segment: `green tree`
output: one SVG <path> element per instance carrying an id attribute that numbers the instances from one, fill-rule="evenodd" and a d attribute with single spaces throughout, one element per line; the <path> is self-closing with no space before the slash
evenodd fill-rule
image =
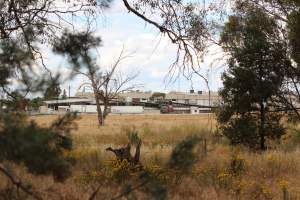
<path id="1" fill-rule="evenodd" d="M 64 156 L 64 152 L 69 152 L 72 148 L 72 140 L 69 134 L 72 129 L 75 128 L 73 122 L 76 117 L 76 114 L 68 114 L 59 118 L 51 124 L 48 128 L 39 126 L 38 124 L 30 120 L 23 111 L 28 104 L 26 97 L 29 93 L 44 92 L 48 88 L 47 92 L 58 94 L 58 78 L 51 75 L 42 61 L 42 55 L 39 51 L 40 44 L 45 43 L 55 37 L 55 30 L 60 29 L 54 19 L 49 17 L 55 15 L 60 18 L 69 14 L 75 14 L 84 10 L 88 5 L 82 7 L 82 9 L 77 9 L 75 4 L 69 4 L 65 1 L 66 9 L 60 9 L 56 6 L 56 2 L 49 0 L 42 1 L 38 0 L 27 1 L 27 0 L 9 0 L 5 1 L 0 1 L 0 93 L 5 95 L 5 99 L 1 101 L 5 103 L 5 112 L 0 111 L 0 168 L 1 178 L 6 177 L 18 190 L 18 195 L 23 192 L 30 196 L 30 199 L 42 199 L 37 193 L 33 192 L 33 188 L 22 180 L 22 177 L 18 178 L 14 175 L 14 169 L 20 166 L 30 173 L 36 175 L 52 175 L 56 181 L 64 181 L 71 173 L 71 168 L 72 160 Z M 48 71 L 44 74 L 41 70 L 38 76 L 34 67 L 42 67 Z M 81 3 L 77 1 L 71 1 L 75 3 Z M 53 92 L 51 88 L 55 88 Z"/>
<path id="2" fill-rule="evenodd" d="M 50 84 L 47 88 L 44 94 L 44 99 L 48 100 L 53 99 L 58 99 L 61 93 L 61 89 L 58 83 L 54 82 Z"/>
<path id="3" fill-rule="evenodd" d="M 277 96 L 285 106 L 290 116 L 295 116 L 292 118 L 300 120 L 300 113 L 297 108 L 300 101 L 300 62 L 299 58 L 300 52 L 300 28 L 300 1 L 296 0 L 238 0 L 236 6 L 241 9 L 246 8 L 257 7 L 265 11 L 265 13 L 268 17 L 273 19 L 277 24 L 281 24 L 276 28 L 283 34 L 278 34 L 273 40 L 279 40 L 283 43 L 285 43 L 288 50 L 287 52 L 290 58 L 292 65 L 286 67 L 286 84 L 280 95 Z"/>
<path id="4" fill-rule="evenodd" d="M 69 114 L 53 122 L 50 128 L 41 128 L 34 121 L 27 122 L 25 115 L 15 114 L 9 113 L 11 114 L 2 114 L 0 117 L 0 121 L 2 125 L 0 133 L 0 164 L 5 161 L 11 161 L 19 164 L 23 164 L 32 174 L 53 174 L 56 180 L 62 181 L 63 180 L 70 175 L 71 171 L 70 172 L 71 160 L 65 159 L 62 153 L 63 151 L 72 149 L 72 141 L 68 134 L 73 127 L 72 121 L 76 116 L 72 114 Z"/>
<path id="5" fill-rule="evenodd" d="M 300 65 L 300 36 L 299 38 L 300 32 L 300 4 L 298 12 L 296 11 L 292 12 L 289 16 L 288 19 L 289 37 L 292 53 L 292 57 L 297 64 Z"/>
<path id="6" fill-rule="evenodd" d="M 224 88 L 220 92 L 223 102 L 218 113 L 218 121 L 220 122 L 222 131 L 225 136 L 230 139 L 232 144 L 244 144 L 251 148 L 255 148 L 266 149 L 266 139 L 272 139 L 279 138 L 285 133 L 284 129 L 280 123 L 280 120 L 283 115 L 279 112 L 274 112 L 281 106 L 278 100 L 278 95 L 284 83 L 285 77 L 285 69 L 291 65 L 290 61 L 287 56 L 285 43 L 274 39 L 278 37 L 279 32 L 275 21 L 264 13 L 261 9 L 255 8 L 244 9 L 239 11 L 234 15 L 229 17 L 229 22 L 225 24 L 221 37 L 221 42 L 225 51 L 229 53 L 230 57 L 228 61 L 229 68 L 222 76 Z"/>
<path id="7" fill-rule="evenodd" d="M 56 181 L 62 181 L 68 177 L 71 173 L 71 165 L 72 161 L 64 157 L 63 151 L 68 151 L 72 149 L 72 141 L 69 135 L 70 130 L 74 127 L 73 121 L 77 115 L 69 114 L 60 118 L 56 121 L 48 128 L 41 127 L 34 122 L 29 120 L 24 112 L 25 108 L 29 103 L 25 97 L 33 85 L 29 82 L 30 73 L 27 77 L 27 72 L 21 68 L 26 66 L 31 67 L 33 62 L 31 54 L 26 49 L 22 49 L 20 44 L 12 40 L 0 41 L 0 68 L 9 73 L 1 77 L 1 88 L 6 94 L 8 98 L 5 100 L 6 112 L 0 112 L 0 173 L 4 174 L 12 183 L 16 185 L 26 193 L 36 199 L 39 199 L 29 186 L 21 181 L 16 179 L 10 169 L 4 164 L 10 162 L 26 167 L 28 171 L 33 174 L 49 175 L 52 174 Z M 21 70 L 22 76 L 18 79 L 22 84 L 25 89 L 17 88 L 13 91 L 9 89 L 9 83 L 8 79 L 13 78 L 19 78 L 14 76 L 16 70 Z"/>
<path id="8" fill-rule="evenodd" d="M 67 99 L 68 98 L 66 90 L 64 88 L 63 93 L 61 97 L 63 99 Z"/>
<path id="9" fill-rule="evenodd" d="M 39 110 L 39 107 L 43 105 L 43 98 L 39 97 L 35 97 L 37 98 L 34 98 L 29 101 L 29 105 L 32 110 L 37 111 Z"/>

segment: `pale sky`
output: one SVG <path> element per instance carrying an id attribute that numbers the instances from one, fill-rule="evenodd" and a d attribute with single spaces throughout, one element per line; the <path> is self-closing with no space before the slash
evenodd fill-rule
<path id="1" fill-rule="evenodd" d="M 126 53 L 130 53 L 131 57 L 127 58 L 120 66 L 121 71 L 128 73 L 133 73 L 140 72 L 135 82 L 143 85 L 139 90 L 150 91 L 161 91 L 166 92 L 175 90 L 178 91 L 187 91 L 191 89 L 207 91 L 207 88 L 204 81 L 195 76 L 192 82 L 186 79 L 182 76 L 171 84 L 167 84 L 165 81 L 170 65 L 174 62 L 176 54 L 176 47 L 172 45 L 168 38 L 162 36 L 156 28 L 144 22 L 133 14 L 128 12 L 121 1 L 114 1 L 110 9 L 104 11 L 103 16 L 97 18 L 97 25 L 95 29 L 97 35 L 102 37 L 103 42 L 103 46 L 98 49 L 99 55 L 98 63 L 102 67 L 110 66 L 117 58 L 123 46 Z M 202 70 L 202 74 L 209 79 L 211 90 L 215 91 L 222 86 L 220 77 L 224 68 L 222 64 L 223 60 L 219 63 L 215 63 L 211 66 L 212 61 L 216 58 L 216 54 L 221 52 L 220 48 L 211 46 L 210 51 L 212 53 L 204 57 L 204 63 L 201 64 Z M 46 51 L 46 63 L 54 72 L 57 70 L 63 74 L 67 74 L 69 64 L 61 57 L 54 55 L 49 51 Z M 71 95 L 74 95 L 80 84 L 88 81 L 83 77 L 79 76 L 71 81 L 67 81 L 62 84 L 62 88 L 67 90 L 69 85 L 71 86 Z"/>

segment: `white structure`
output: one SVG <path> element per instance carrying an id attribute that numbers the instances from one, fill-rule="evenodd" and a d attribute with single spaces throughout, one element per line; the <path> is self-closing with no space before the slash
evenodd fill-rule
<path id="1" fill-rule="evenodd" d="M 130 102 L 141 102 L 145 103 L 150 101 L 150 96 L 151 98 L 152 94 L 151 92 L 134 91 L 129 91 L 131 92 L 127 92 L 120 94 L 120 97 L 124 98 L 127 103 Z"/>
<path id="2" fill-rule="evenodd" d="M 200 108 L 196 107 L 190 107 L 190 114 L 194 114 L 192 115 L 199 114 L 201 112 Z"/>
<path id="3" fill-rule="evenodd" d="M 141 106 L 111 106 L 111 113 L 114 114 L 143 114 L 144 112 L 144 108 Z"/>
<path id="4" fill-rule="evenodd" d="M 93 99 L 84 98 L 80 98 L 81 97 L 77 98 L 70 98 L 66 99 L 52 100 L 47 100 L 43 102 L 47 104 L 47 105 L 52 104 L 50 105 L 61 104 L 73 104 L 80 103 L 78 104 L 87 103 L 93 103 Z"/>
<path id="5" fill-rule="evenodd" d="M 110 113 L 115 114 L 140 114 L 144 113 L 144 108 L 141 106 L 111 106 L 110 109 Z M 70 111 L 72 112 L 87 113 L 97 113 L 97 106 L 95 105 L 71 105 L 70 107 Z M 103 111 L 104 110 L 104 106 L 101 106 L 101 110 Z"/>
<path id="6" fill-rule="evenodd" d="M 70 111 L 72 112 L 87 113 L 97 113 L 97 106 L 95 105 L 71 105 L 70 107 Z M 101 110 L 103 111 L 104 110 L 104 106 L 101 106 Z"/>
<path id="7" fill-rule="evenodd" d="M 70 107 L 68 106 L 58 106 L 58 111 L 62 112 L 66 112 L 70 111 Z"/>
<path id="8" fill-rule="evenodd" d="M 203 106 L 213 106 L 217 104 L 219 102 L 220 98 L 217 92 L 213 92 L 207 93 L 209 92 L 199 91 L 195 92 L 192 90 L 189 92 L 177 92 L 173 91 L 168 93 L 166 93 L 164 100 L 170 102 L 184 104 L 196 105 Z M 119 99 L 124 101 L 124 102 L 128 104 L 131 103 L 135 103 L 139 102 L 143 103 L 152 102 L 156 100 L 151 99 L 153 93 L 151 92 L 135 91 L 131 91 L 129 92 L 122 93 L 119 95 Z M 90 102 L 92 104 L 96 103 L 92 100 L 94 99 L 94 94 L 92 93 L 84 92 L 86 93 L 80 92 L 76 93 L 76 97 L 81 98 L 88 98 L 85 100 L 88 101 L 87 99 L 91 99 Z"/>
<path id="9" fill-rule="evenodd" d="M 198 93 L 194 93 L 174 92 L 167 93 L 165 99 L 174 103 L 177 103 L 195 105 L 207 106 L 211 105 L 212 106 L 218 103 L 219 99 L 220 99 L 217 92 L 211 92 L 210 94 L 207 92 L 198 91 Z"/>
<path id="10" fill-rule="evenodd" d="M 109 108 L 109 112 L 113 114 L 130 114 L 153 113 L 158 113 L 159 109 L 159 106 L 166 105 L 173 105 L 172 112 L 179 113 L 184 113 L 197 114 L 203 112 L 210 112 L 211 108 L 205 108 L 209 106 L 214 106 L 221 100 L 217 92 L 211 92 L 211 93 L 199 91 L 195 93 L 192 89 L 189 93 L 181 92 L 170 92 L 164 95 L 163 94 L 164 98 L 158 99 L 152 97 L 153 93 L 151 92 L 134 91 L 128 92 L 123 93 L 110 102 L 111 107 Z M 97 113 L 97 109 L 94 94 L 90 92 L 78 92 L 75 97 L 65 99 L 61 99 L 44 101 L 45 105 L 40 107 L 40 112 L 43 113 L 49 114 L 57 112 L 65 112 L 72 111 L 70 112 L 89 113 Z M 99 102 L 102 104 L 101 109 L 104 110 L 103 102 Z M 147 107 L 146 112 L 143 106 Z M 202 107 L 200 109 L 197 107 Z"/>
<path id="11" fill-rule="evenodd" d="M 219 102 L 220 98 L 217 92 L 210 92 L 210 94 L 207 92 L 199 91 L 195 94 L 193 90 L 189 93 L 183 92 L 174 92 L 174 91 L 166 94 L 164 100 L 170 102 L 184 104 L 186 104 L 204 106 L 211 106 L 215 105 Z M 149 92 L 133 91 L 132 92 L 128 92 L 120 94 L 120 96 L 124 98 L 127 103 L 130 102 L 140 102 L 144 103 L 149 102 L 154 102 L 151 99 L 153 93 Z"/>

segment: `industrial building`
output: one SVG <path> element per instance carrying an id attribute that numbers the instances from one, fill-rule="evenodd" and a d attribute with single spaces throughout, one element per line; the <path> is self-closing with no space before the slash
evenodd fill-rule
<path id="1" fill-rule="evenodd" d="M 158 101 L 170 102 L 174 103 L 191 105 L 206 106 L 211 106 L 216 105 L 219 101 L 219 97 L 217 92 L 209 92 L 211 93 L 201 91 L 195 92 L 192 89 L 189 93 L 183 92 L 177 92 L 173 91 L 168 93 L 166 93 L 164 98 L 157 99 L 153 99 L 151 98 L 153 93 L 151 92 L 133 91 L 120 94 L 120 96 L 124 98 L 126 102 L 137 102 L 150 103 L 154 103 Z"/>
<path id="2" fill-rule="evenodd" d="M 113 114 L 131 114 L 172 113 L 177 114 L 181 113 L 198 114 L 204 112 L 210 112 L 212 107 L 216 105 L 219 101 L 219 95 L 215 92 L 205 92 L 199 91 L 195 93 L 192 89 L 189 93 L 181 92 L 171 92 L 164 94 L 164 96 L 160 98 L 153 98 L 153 93 L 140 91 L 139 90 L 122 93 L 110 103 L 109 111 Z M 70 111 L 73 112 L 75 111 L 81 113 L 95 113 L 97 112 L 94 94 L 90 92 L 77 92 L 75 97 L 63 99 L 44 101 L 45 105 L 40 108 L 40 113 L 53 113 Z"/>

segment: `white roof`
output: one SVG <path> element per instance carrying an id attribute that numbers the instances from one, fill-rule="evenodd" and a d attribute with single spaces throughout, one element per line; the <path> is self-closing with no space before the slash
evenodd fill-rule
<path id="1" fill-rule="evenodd" d="M 89 103 L 93 103 L 91 102 L 94 100 L 90 99 L 76 98 L 73 98 L 69 99 L 64 99 L 54 100 L 50 100 L 44 101 L 44 103 L 49 104 L 55 104 L 70 103 L 82 103 L 80 102 Z"/>
<path id="2" fill-rule="evenodd" d="M 152 93 L 150 92 L 143 92 L 137 91 L 139 92 L 133 91 L 131 92 L 129 92 L 121 93 L 120 96 L 126 98 L 143 98 L 147 99 L 151 97 L 152 95 Z"/>

